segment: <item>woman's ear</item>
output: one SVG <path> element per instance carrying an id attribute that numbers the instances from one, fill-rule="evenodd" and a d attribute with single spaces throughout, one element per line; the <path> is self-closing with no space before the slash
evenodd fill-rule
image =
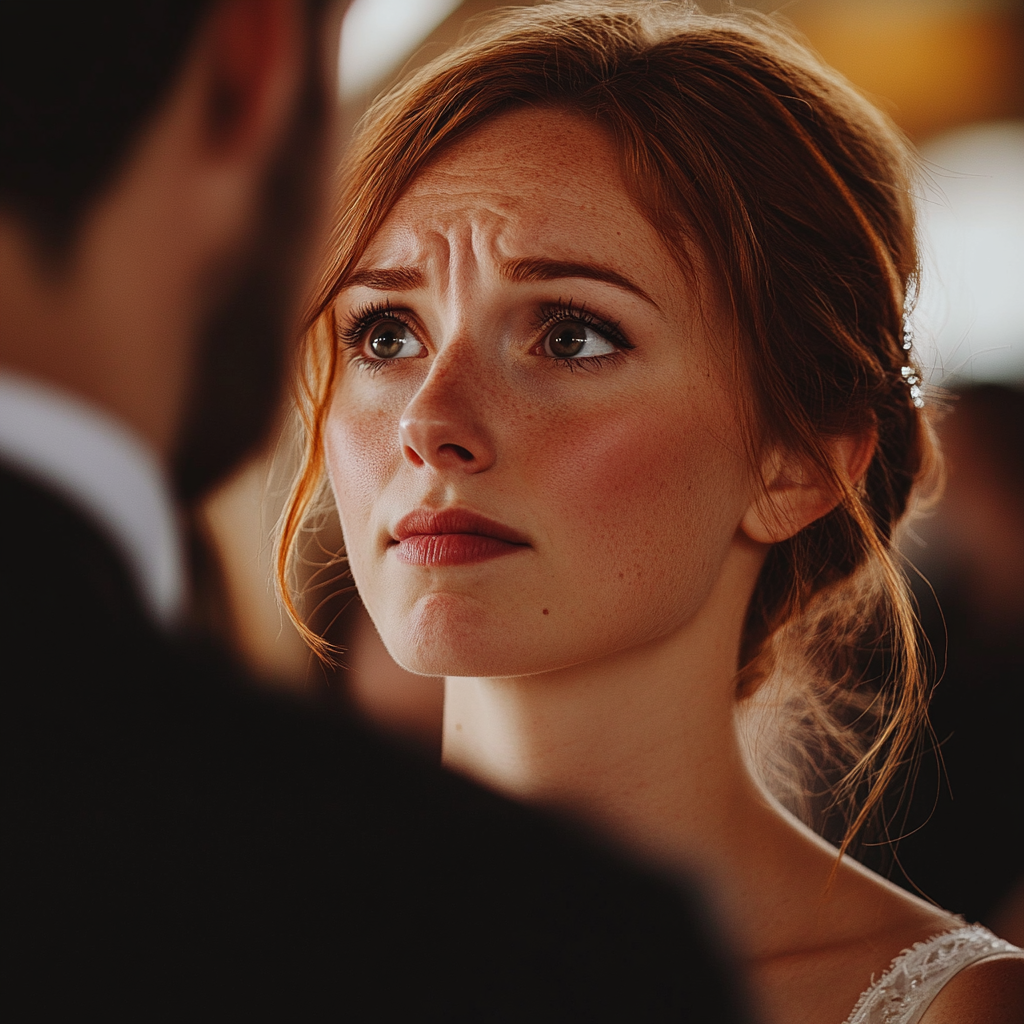
<path id="1" fill-rule="evenodd" d="M 764 488 L 755 498 L 741 521 L 740 529 L 750 539 L 758 543 L 773 544 L 788 539 L 835 508 L 842 499 L 842 492 L 831 479 L 805 457 L 774 448 L 763 469 Z M 853 486 L 863 477 L 875 452 L 877 436 L 873 428 L 860 433 L 836 437 L 829 442 L 837 472 Z"/>

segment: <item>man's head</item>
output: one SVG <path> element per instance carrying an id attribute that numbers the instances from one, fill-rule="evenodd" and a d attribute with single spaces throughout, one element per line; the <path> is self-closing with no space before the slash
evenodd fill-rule
<path id="1" fill-rule="evenodd" d="M 275 409 L 286 346 L 301 290 L 324 171 L 332 86 L 330 4 L 317 0 L 114 0 L 100 4 L 25 4 L 0 17 L 0 365 L 47 379 L 97 402 L 136 427 L 172 467 L 181 495 L 188 501 L 207 491 L 263 439 Z"/>

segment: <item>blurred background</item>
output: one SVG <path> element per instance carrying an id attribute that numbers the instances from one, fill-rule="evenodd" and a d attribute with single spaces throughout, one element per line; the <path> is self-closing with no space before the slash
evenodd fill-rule
<path id="1" fill-rule="evenodd" d="M 878 103 L 918 145 L 924 158 L 918 198 L 924 266 L 913 322 L 918 359 L 948 458 L 946 496 L 906 532 L 905 553 L 922 574 L 917 580 L 923 628 L 936 653 L 935 734 L 888 825 L 901 842 L 862 849 L 862 858 L 955 911 L 994 924 L 1024 943 L 1024 688 L 1024 0 L 753 0 L 740 6 L 782 13 L 823 57 Z M 335 668 L 313 659 L 277 604 L 272 578 L 272 531 L 288 487 L 288 460 L 269 453 L 254 461 L 208 502 L 201 519 L 223 571 L 228 611 L 219 624 L 253 669 L 284 686 L 325 691 L 432 756 L 440 752 L 441 681 L 408 675 L 388 658 L 341 564 L 315 571 L 316 625 L 344 651 Z M 354 0 L 342 28 L 340 92 L 349 126 L 401 74 L 442 53 L 478 18 L 506 4 L 475 0 Z M 328 523 L 320 539 L 324 564 L 341 546 L 340 530 Z M 722 10 L 724 4 L 707 2 L 704 10 Z"/>

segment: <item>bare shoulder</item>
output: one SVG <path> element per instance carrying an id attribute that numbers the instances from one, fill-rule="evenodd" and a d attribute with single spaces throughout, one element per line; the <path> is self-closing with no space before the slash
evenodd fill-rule
<path id="1" fill-rule="evenodd" d="M 921 1019 L 921 1024 L 1024 1024 L 1024 953 L 1009 953 L 974 964 L 960 972 L 943 987 Z"/>

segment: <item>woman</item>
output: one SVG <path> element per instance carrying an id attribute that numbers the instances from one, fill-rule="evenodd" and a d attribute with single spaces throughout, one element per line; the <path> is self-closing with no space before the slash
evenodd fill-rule
<path id="1" fill-rule="evenodd" d="M 868 795 L 853 817 L 854 832 L 870 812 L 923 720 L 923 696 L 912 618 L 890 538 L 933 454 L 902 320 L 916 265 L 909 183 L 913 165 L 899 134 L 846 84 L 765 19 L 604 4 L 557 4 L 511 14 L 389 95 L 368 115 L 350 157 L 334 249 L 307 340 L 302 406 L 310 443 L 284 523 L 281 570 L 329 474 L 356 583 L 387 648 L 408 670 L 446 676 L 444 756 L 448 764 L 523 799 L 570 809 L 649 858 L 703 875 L 769 1021 L 1017 1021 L 1012 992 L 1024 988 L 1024 963 L 1008 944 L 906 894 L 839 854 L 788 811 L 811 786 L 799 759 L 828 771 L 823 751 L 848 749 L 870 711 L 881 721 L 839 792 Z M 888 680 L 872 689 L 866 647 L 890 649 Z M 870 984 L 904 948 L 946 936 L 903 958 L 878 986 Z"/>

